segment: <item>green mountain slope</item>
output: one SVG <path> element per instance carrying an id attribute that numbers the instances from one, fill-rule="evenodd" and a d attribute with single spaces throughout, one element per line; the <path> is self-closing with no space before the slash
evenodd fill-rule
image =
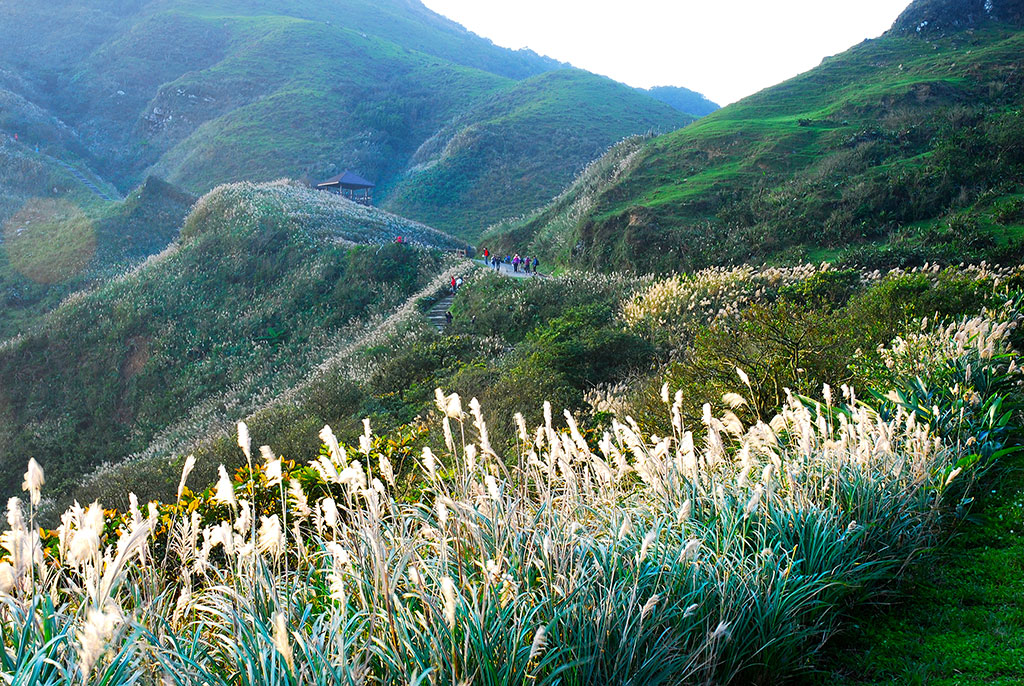
<path id="1" fill-rule="evenodd" d="M 74 0 L 59 9 L 17 0 L 0 6 L 0 43 L 8 47 L 0 58 L 0 70 L 11 72 L 11 92 L 71 126 L 92 167 L 125 191 L 153 173 L 198 194 L 224 182 L 328 176 L 350 167 L 378 183 L 381 198 L 398 183 L 396 204 L 423 210 L 414 218 L 440 221 L 450 229 L 521 211 L 527 199 L 542 203 L 554 193 L 538 194 L 534 186 L 562 186 L 585 162 L 583 150 L 594 156 L 625 135 L 680 127 L 690 119 L 647 95 L 618 84 L 582 87 L 578 78 L 531 79 L 564 66 L 530 52 L 501 49 L 411 0 L 339 0 L 280 3 L 233 0 L 139 0 L 114 3 Z M 432 185 L 423 193 L 431 200 L 410 199 L 419 186 L 405 175 L 418 164 L 417 150 L 472 126 L 490 127 L 510 113 L 495 112 L 495 103 L 519 110 L 500 124 L 505 137 L 531 147 L 510 152 L 495 140 L 480 141 L 460 170 L 474 174 L 451 187 L 451 197 Z M 513 173 L 506 165 L 532 156 L 528 153 L 546 141 L 551 149 L 566 142 L 565 122 L 575 111 L 596 109 L 602 114 L 581 132 L 570 156 L 547 155 L 529 174 L 532 184 L 521 193 L 509 193 L 500 185 Z M 468 190 L 489 195 L 487 212 L 469 202 L 465 214 L 450 218 L 452 204 Z M 14 128 L 31 144 L 53 145 L 51 132 Z M 535 108 L 540 116 L 521 116 Z"/>
<path id="2" fill-rule="evenodd" d="M 392 242 L 397 235 L 426 247 L 449 248 L 458 245 L 448 236 L 390 214 L 296 186 L 239 184 L 219 188 L 198 202 L 184 225 L 180 242 L 128 274 L 63 304 L 32 331 L 0 343 L 0 467 L 7 474 L 32 456 L 45 463 L 58 493 L 66 491 L 83 472 L 146 447 L 165 428 L 189 417 L 198 417 L 189 428 L 199 438 L 214 416 L 238 416 L 273 388 L 282 389 L 301 378 L 364 323 L 402 304 L 438 272 L 438 253 Z M 13 494 L 16 484 L 11 480 L 5 494 Z"/>
<path id="3" fill-rule="evenodd" d="M 671 270 L 745 261 L 818 259 L 847 252 L 849 259 L 870 266 L 920 263 L 928 259 L 1004 259 L 1018 254 L 1024 230 L 1024 122 L 1021 72 L 1024 35 L 1016 26 L 987 19 L 971 29 L 908 35 L 897 30 L 825 61 L 818 68 L 725 108 L 684 129 L 650 141 L 621 177 L 603 189 L 583 188 L 587 210 L 574 219 L 559 242 L 572 246 L 574 263 L 612 268 Z M 521 250 L 525 238 L 545 232 L 548 213 L 542 213 L 511 229 Z"/>
<path id="4" fill-rule="evenodd" d="M 562 190 L 585 165 L 602 154 L 610 143 L 637 132 L 673 130 L 693 118 L 668 110 L 651 98 L 641 97 L 614 81 L 579 70 L 559 70 L 519 82 L 514 87 L 500 91 L 438 132 L 415 153 L 413 169 L 401 180 L 387 201 L 388 208 L 458 234 L 473 236 L 493 222 L 540 207 Z"/>
<path id="5" fill-rule="evenodd" d="M 122 201 L 106 202 L 84 186 L 53 158 L 24 150 L 6 157 L 7 162 L 18 162 L 7 169 L 26 191 L 29 185 L 47 183 L 43 188 L 58 188 L 58 194 L 25 195 L 4 221 L 0 243 L 0 340 L 28 331 L 63 299 L 76 291 L 97 285 L 164 249 L 177 237 L 182 221 L 195 201 L 195 197 L 153 177 Z M 0 145 L 0 159 L 4 159 L 4 148 Z"/>

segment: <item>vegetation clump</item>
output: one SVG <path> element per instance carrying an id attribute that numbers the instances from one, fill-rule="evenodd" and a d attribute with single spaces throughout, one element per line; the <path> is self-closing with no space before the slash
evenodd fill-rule
<path id="1" fill-rule="evenodd" d="M 186 487 L 195 460 L 186 461 L 174 504 L 139 504 L 134 496 L 125 514 L 74 505 L 53 532 L 33 528 L 44 476 L 33 461 L 23 484 L 31 499 L 28 520 L 20 500 L 10 500 L 0 576 L 4 670 L 16 680 L 31 676 L 37 684 L 120 683 L 148 674 L 172 683 L 327 683 L 367 677 L 390 683 L 534 682 L 549 683 L 726 681 L 768 683 L 806 667 L 806 651 L 832 632 L 840 610 L 894 576 L 966 498 L 976 467 L 1000 456 L 1010 425 L 997 406 L 1014 401 L 1019 372 L 1008 341 L 1018 316 L 1013 309 L 923 332 L 915 343 L 899 342 L 884 354 L 895 370 L 908 363 L 919 376 L 865 402 L 844 387 L 840 399 L 826 386 L 823 403 L 790 396 L 780 413 L 745 427 L 731 411 L 716 417 L 707 405 L 699 438 L 682 422 L 682 395 L 663 392 L 673 431 L 662 437 L 644 435 L 632 421 L 615 421 L 592 448 L 570 413 L 559 430 L 546 403 L 543 424 L 530 431 L 520 415 L 516 452 L 503 456 L 494 450 L 479 403 L 436 391 L 441 434 L 414 459 L 408 448 L 374 439 L 367 422 L 358 447 L 347 447 L 324 426 L 320 453 L 303 466 L 253 446 L 247 425 L 238 426 L 237 445 L 247 463 L 232 480 L 222 466 L 217 484 L 199 495 Z M 420 484 L 413 499 L 401 498 L 407 473 Z M 923 403 L 917 393 L 925 386 L 944 390 Z M 931 352 L 923 359 L 914 353 L 919 344 Z"/>

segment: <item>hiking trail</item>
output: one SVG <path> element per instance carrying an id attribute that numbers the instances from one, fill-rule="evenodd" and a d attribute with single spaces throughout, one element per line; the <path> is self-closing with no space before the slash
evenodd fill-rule
<path id="1" fill-rule="evenodd" d="M 445 314 L 450 308 L 454 300 L 454 294 L 447 292 L 426 314 L 427 319 L 437 328 L 438 332 L 443 332 L 448 326 Z M 498 270 L 483 260 L 474 259 L 473 261 L 476 265 L 498 273 L 502 276 L 515 279 L 540 278 L 548 278 L 542 274 L 527 273 L 523 271 L 516 272 L 511 264 L 500 263 Z"/>
<path id="2" fill-rule="evenodd" d="M 84 186 L 94 194 L 109 202 L 115 202 L 123 199 L 119 197 L 112 197 L 109 193 L 98 186 L 76 167 L 56 157 L 48 156 L 69 173 Z"/>
<path id="3" fill-rule="evenodd" d="M 443 297 L 428 311 L 426 315 L 429 321 L 437 328 L 438 332 L 443 332 L 447 325 L 445 314 L 451 306 L 454 300 L 454 294 L 448 293 Z"/>

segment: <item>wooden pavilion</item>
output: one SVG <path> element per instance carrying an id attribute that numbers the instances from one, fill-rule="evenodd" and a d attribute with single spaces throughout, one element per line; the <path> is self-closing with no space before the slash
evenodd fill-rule
<path id="1" fill-rule="evenodd" d="M 351 171 L 346 170 L 345 172 L 316 184 L 317 189 L 339 193 L 344 197 L 357 203 L 369 206 L 373 204 L 373 190 L 376 185 Z"/>

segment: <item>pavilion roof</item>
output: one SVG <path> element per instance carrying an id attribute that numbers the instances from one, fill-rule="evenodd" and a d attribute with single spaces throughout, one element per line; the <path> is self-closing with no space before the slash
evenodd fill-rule
<path id="1" fill-rule="evenodd" d="M 358 189 L 365 188 L 374 188 L 375 184 L 353 172 L 346 170 L 345 172 L 330 178 L 317 184 L 318 188 L 329 186 L 339 186 Z"/>

